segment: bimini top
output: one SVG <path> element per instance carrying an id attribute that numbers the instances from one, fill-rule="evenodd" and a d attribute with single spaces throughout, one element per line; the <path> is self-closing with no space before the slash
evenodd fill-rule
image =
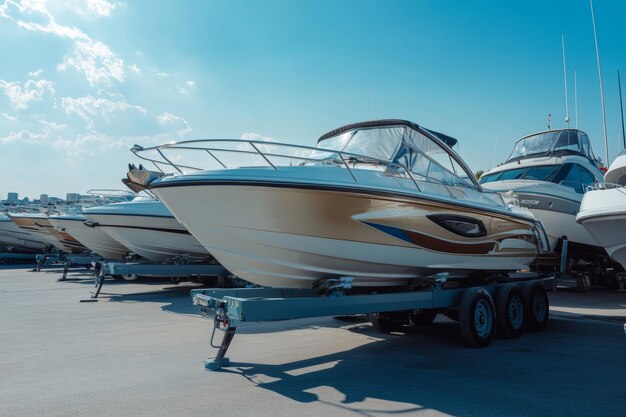
<path id="1" fill-rule="evenodd" d="M 526 136 L 518 140 L 515 144 L 513 151 L 506 161 L 506 163 L 531 157 L 544 156 L 580 155 L 588 159 L 595 165 L 597 165 L 597 159 L 593 153 L 589 139 L 586 133 L 576 129 L 564 129 L 556 130 L 546 131 Z"/>
<path id="2" fill-rule="evenodd" d="M 450 185 L 459 184 L 478 186 L 470 169 L 452 149 L 457 140 L 448 136 L 422 127 L 409 121 L 397 119 L 387 119 L 351 124 L 338 128 L 321 136 L 318 140 L 317 147 L 326 150 L 334 150 L 348 154 L 366 155 L 379 160 L 386 160 L 409 170 L 420 177 Z"/>
<path id="3" fill-rule="evenodd" d="M 398 119 L 384 119 L 378 120 L 349 124 L 335 129 L 321 136 L 318 140 L 318 144 L 322 141 L 348 131 L 356 131 L 360 129 L 375 128 L 393 126 L 406 126 L 415 130 L 425 130 L 438 138 L 451 148 L 457 144 L 458 140 L 447 135 L 428 129 L 421 127 L 414 123 L 406 120 Z"/>

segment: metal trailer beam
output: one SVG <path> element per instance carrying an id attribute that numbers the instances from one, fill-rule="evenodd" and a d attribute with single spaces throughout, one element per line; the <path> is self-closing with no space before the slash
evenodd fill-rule
<path id="1" fill-rule="evenodd" d="M 50 253 L 46 254 L 37 254 L 36 259 L 37 264 L 36 271 L 39 272 L 43 268 L 52 264 L 58 263 L 60 262 L 61 254 L 57 253 Z"/>
<path id="2" fill-rule="evenodd" d="M 304 289 L 264 288 L 222 289 L 196 289 L 191 291 L 193 303 L 199 306 L 201 314 L 205 317 L 213 317 L 214 325 L 211 340 L 211 346 L 219 349 L 216 357 L 205 362 L 206 369 L 215 371 L 229 362 L 225 354 L 234 336 L 238 322 L 259 322 L 342 315 L 376 313 L 430 309 L 458 308 L 467 289 L 480 288 L 494 295 L 499 286 L 506 283 L 517 283 L 521 285 L 540 283 L 548 289 L 553 287 L 554 277 L 539 279 L 536 273 L 529 274 L 515 274 L 508 280 L 471 286 L 446 288 L 447 274 L 438 274 L 431 287 L 422 290 L 388 293 L 374 293 L 358 295 L 346 295 L 340 288 L 325 295 L 321 295 L 314 290 Z M 213 345 L 215 330 L 224 327 L 225 332 L 221 345 Z"/>
<path id="3" fill-rule="evenodd" d="M 74 268 L 78 267 L 81 268 L 90 267 L 96 263 L 102 261 L 103 257 L 93 253 L 85 255 L 67 255 L 61 258 L 64 263 L 65 263 L 63 272 L 61 278 L 58 279 L 58 281 L 66 281 L 68 272 L 69 272 L 70 268 Z"/>
<path id="4" fill-rule="evenodd" d="M 101 290 L 106 276 L 119 276 L 130 275 L 156 277 L 186 277 L 209 276 L 219 276 L 227 271 L 223 266 L 216 264 L 177 264 L 173 263 L 169 264 L 145 263 L 139 262 L 130 263 L 116 262 L 102 262 L 95 279 L 95 290 L 89 299 L 80 301 L 96 301 Z"/>
<path id="5" fill-rule="evenodd" d="M 5 253 L 0 253 L 0 263 L 10 262 L 25 261 L 32 261 L 32 262 L 36 261 L 36 254 L 26 254 L 7 252 Z"/>

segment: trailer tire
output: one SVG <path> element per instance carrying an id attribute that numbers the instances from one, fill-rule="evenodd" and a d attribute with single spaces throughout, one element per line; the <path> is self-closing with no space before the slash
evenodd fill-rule
<path id="1" fill-rule="evenodd" d="M 385 333 L 389 333 L 397 331 L 401 331 L 403 326 L 406 322 L 406 317 L 404 312 L 384 312 L 382 313 L 373 313 L 368 315 L 368 319 L 369 318 L 374 328 L 380 332 Z"/>
<path id="2" fill-rule="evenodd" d="M 525 326 L 526 315 L 525 310 L 524 294 L 518 285 L 514 284 L 506 284 L 499 288 L 496 297 L 497 332 L 499 336 L 509 339 L 519 338 L 523 333 Z"/>
<path id="3" fill-rule="evenodd" d="M 535 331 L 539 331 L 544 330 L 547 325 L 549 316 L 549 301 L 547 293 L 543 285 L 539 283 L 535 283 L 527 286 L 524 289 L 524 297 L 526 305 L 526 326 L 528 330 Z"/>
<path id="4" fill-rule="evenodd" d="M 496 318 L 494 302 L 492 297 L 485 289 L 473 288 L 466 291 L 463 296 L 460 308 L 459 320 L 461 337 L 465 344 L 472 347 L 485 347 L 489 345 L 493 339 L 496 332 Z"/>
<path id="5" fill-rule="evenodd" d="M 434 309 L 418 309 L 411 311 L 409 317 L 412 323 L 416 325 L 428 325 L 432 324 L 438 314 L 438 310 Z"/>

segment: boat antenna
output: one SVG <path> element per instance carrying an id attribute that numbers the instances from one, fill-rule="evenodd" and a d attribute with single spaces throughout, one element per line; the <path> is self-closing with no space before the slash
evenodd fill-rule
<path id="1" fill-rule="evenodd" d="M 548 114 L 548 130 L 551 130 L 551 114 Z"/>
<path id="2" fill-rule="evenodd" d="M 577 82 L 576 69 L 574 72 L 574 86 L 575 92 L 574 90 L 575 96 L 575 126 L 577 130 L 578 128 L 578 113 L 577 94 Z"/>
<path id="3" fill-rule="evenodd" d="M 601 67 L 598 45 L 594 13 L 593 5 L 592 0 L 590 0 L 590 5 L 592 22 L 597 61 L 599 77 L 600 90 L 602 110 L 603 122 L 604 137 L 605 147 L 605 164 L 609 163 L 608 145 L 608 141 L 606 125 L 605 102 L 604 100 L 603 85 Z"/>
<path id="4" fill-rule="evenodd" d="M 562 52 L 563 60 L 564 80 L 565 102 L 565 111 L 566 115 L 565 118 L 565 122 L 567 126 L 568 129 L 569 127 L 569 121 L 568 98 L 567 81 L 566 62 L 565 51 L 564 38 L 564 34 L 562 34 Z"/>
<path id="5" fill-rule="evenodd" d="M 626 135 L 624 121 L 624 114 L 622 96 L 622 92 L 621 83 L 620 72 L 618 68 L 618 82 L 620 101 L 621 118 L 622 126 L 622 137 L 624 145 L 624 149 L 626 150 Z"/>
<path id="6" fill-rule="evenodd" d="M 374 115 L 374 117 L 377 121 L 378 118 L 378 115 L 377 115 L 375 99 L 374 95 L 374 91 L 372 88 L 371 93 L 372 107 Z"/>

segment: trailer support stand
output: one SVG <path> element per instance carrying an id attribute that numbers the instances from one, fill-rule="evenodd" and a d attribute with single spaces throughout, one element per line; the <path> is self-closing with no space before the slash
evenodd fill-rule
<path id="1" fill-rule="evenodd" d="M 236 327 L 232 326 L 227 322 L 226 326 L 224 330 L 224 335 L 218 351 L 216 357 L 212 359 L 207 359 L 205 362 L 205 369 L 213 371 L 219 370 L 222 366 L 226 366 L 231 362 L 225 355 L 235 335 L 236 331 Z M 213 347 L 213 343 L 212 343 L 216 328 L 219 328 L 219 323 L 216 318 L 214 325 L 213 333 L 211 339 L 211 344 Z"/>

